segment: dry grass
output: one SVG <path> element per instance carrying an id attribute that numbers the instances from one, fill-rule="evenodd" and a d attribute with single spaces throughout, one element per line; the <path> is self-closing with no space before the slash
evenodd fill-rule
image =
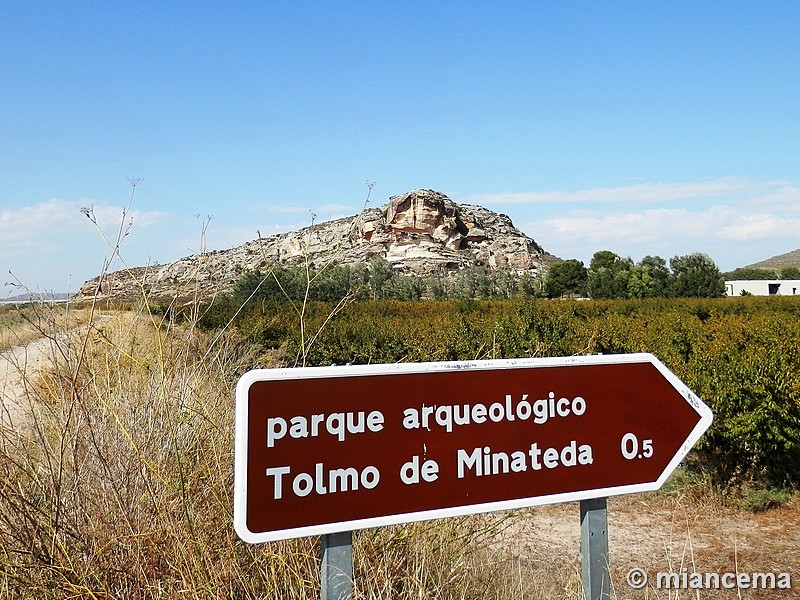
<path id="1" fill-rule="evenodd" d="M 78 309 L 69 306 L 54 305 L 31 306 L 19 309 L 12 305 L 0 306 L 0 352 L 16 346 L 22 345 L 56 331 L 63 332 L 87 324 L 92 310 L 86 308 Z"/>
<path id="2" fill-rule="evenodd" d="M 790 573 L 795 589 L 800 583 L 800 568 L 797 551 L 800 546 L 800 503 L 796 499 L 781 507 L 757 513 L 737 508 L 730 498 L 718 491 L 699 492 L 690 485 L 670 492 L 618 498 L 610 507 L 610 530 L 612 537 L 613 572 L 620 598 L 678 599 L 683 598 L 798 598 L 800 590 L 762 589 L 728 589 L 678 590 L 656 589 L 652 580 L 646 589 L 636 593 L 625 584 L 625 573 L 635 566 L 643 568 L 654 578 L 657 572 L 694 573 L 752 573 L 757 572 Z"/>
<path id="3" fill-rule="evenodd" d="M 747 598 L 798 598 L 799 590 L 761 589 L 659 589 L 656 585 L 657 572 L 721 573 L 786 572 L 792 576 L 793 589 L 797 587 L 800 575 L 797 550 L 800 546 L 800 503 L 796 500 L 778 508 L 756 513 L 735 507 L 723 493 L 703 486 L 694 486 L 684 481 L 677 486 L 654 493 L 621 496 L 609 499 L 608 509 L 611 580 L 611 598 L 618 600 L 657 600 Z M 579 508 L 576 502 L 537 508 L 516 523 L 512 535 L 504 536 L 502 541 L 511 553 L 519 556 L 526 576 L 550 583 L 552 593 L 533 597 L 580 598 L 575 587 L 562 594 L 557 584 L 559 570 L 572 566 L 576 573 L 573 582 L 579 583 L 580 558 L 579 537 Z M 650 578 L 649 584 L 642 590 L 633 589 L 626 583 L 626 574 L 633 568 L 645 569 Z"/>
<path id="4" fill-rule="evenodd" d="M 239 367 L 231 361 L 243 359 L 226 339 L 209 349 L 200 334 L 176 328 L 141 313 L 122 313 L 99 329 L 88 330 L 83 336 L 59 339 L 51 370 L 27 386 L 36 397 L 24 432 L 4 431 L 0 461 L 0 535 L 3 539 L 2 582 L 5 590 L 25 590 L 33 596 L 64 597 L 65 592 L 86 597 L 161 597 L 168 589 L 206 590 L 206 597 L 216 597 L 219 591 L 236 587 L 235 563 L 257 559 L 237 550 L 226 520 L 219 518 L 230 510 L 231 418 L 230 383 Z M 220 559 L 227 554 L 235 560 Z"/>
<path id="5" fill-rule="evenodd" d="M 0 598 L 315 598 L 318 594 L 316 541 L 307 539 L 251 547 L 237 539 L 232 529 L 233 447 L 233 387 L 244 370 L 258 366 L 248 347 L 231 335 L 216 338 L 187 324 L 175 325 L 141 310 L 108 315 L 101 324 L 64 334 L 47 315 L 39 325 L 53 341 L 49 368 L 26 376 L 27 410 L 24 425 L 0 431 Z M 357 598 L 519 598 L 518 563 L 491 548 L 488 540 L 514 515 L 503 515 L 425 523 L 361 532 L 356 535 Z"/>

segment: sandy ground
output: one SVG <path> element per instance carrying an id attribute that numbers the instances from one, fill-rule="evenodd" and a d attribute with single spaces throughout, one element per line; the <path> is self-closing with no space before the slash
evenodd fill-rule
<path id="1" fill-rule="evenodd" d="M 53 362 L 56 350 L 54 341 L 48 338 L 39 338 L 26 344 L 13 347 L 0 353 L 0 427 L 16 430 L 23 426 L 30 407 L 27 391 L 27 386 L 32 377 L 40 370 Z"/>
<path id="2" fill-rule="evenodd" d="M 608 505 L 609 560 L 612 576 L 612 599 L 669 598 L 775 598 L 779 599 L 800 598 L 800 505 L 795 504 L 758 513 L 723 506 L 719 503 L 678 494 L 651 493 L 609 498 Z M 576 583 L 580 569 L 580 510 L 577 502 L 531 509 L 503 538 L 509 544 L 521 565 L 521 573 L 529 572 L 531 577 L 553 576 L 560 567 L 567 586 Z M 658 572 L 681 573 L 684 568 L 688 575 L 695 572 L 734 573 L 789 573 L 792 589 L 692 589 L 678 590 L 655 587 Z M 651 582 L 641 590 L 632 589 L 626 582 L 626 575 L 633 568 L 644 569 Z M 570 597 L 568 591 L 563 590 L 553 598 Z"/>
<path id="3" fill-rule="evenodd" d="M 38 337 L 0 352 L 0 428 L 12 430 L 18 432 L 24 427 L 27 417 L 32 412 L 28 388 L 36 379 L 38 373 L 54 365 L 60 358 L 66 344 L 80 339 L 87 334 L 90 328 L 96 330 L 109 322 L 112 317 L 106 314 L 96 315 L 92 325 L 79 325 L 68 330 L 58 332 L 55 337 Z"/>

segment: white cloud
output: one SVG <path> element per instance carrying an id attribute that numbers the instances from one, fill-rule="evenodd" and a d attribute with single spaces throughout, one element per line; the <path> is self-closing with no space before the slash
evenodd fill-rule
<path id="1" fill-rule="evenodd" d="M 788 239 L 797 239 L 800 228 L 800 218 L 788 218 L 772 214 L 749 214 L 738 217 L 732 222 L 722 227 L 719 231 L 719 236 L 723 239 L 735 241 L 759 240 L 780 237 Z"/>
<path id="2" fill-rule="evenodd" d="M 517 223 L 528 223 L 521 227 L 547 250 L 561 257 L 588 260 L 598 250 L 610 250 L 637 260 L 648 254 L 657 254 L 666 258 L 698 251 L 708 253 L 721 265 L 731 269 L 800 247 L 800 188 L 788 180 L 755 181 L 745 178 L 727 178 L 710 181 L 669 183 L 646 183 L 626 186 L 537 192 L 502 193 L 469 196 L 462 201 L 488 205 L 511 205 L 507 211 Z"/>
<path id="3" fill-rule="evenodd" d="M 747 202 L 749 206 L 757 205 L 765 209 L 776 210 L 782 213 L 800 215 L 800 188 L 784 182 L 770 182 L 769 186 L 760 193 L 747 198 Z"/>
<path id="4" fill-rule="evenodd" d="M 123 213 L 124 209 L 121 207 L 106 205 L 101 205 L 94 208 L 94 213 L 97 218 L 98 225 L 102 228 L 118 228 L 124 216 L 126 223 L 133 223 L 133 226 L 139 228 L 147 228 L 163 221 L 169 217 L 169 213 L 158 211 L 147 211 L 133 210 Z"/>
<path id="5" fill-rule="evenodd" d="M 32 205 L 0 210 L 0 258 L 3 277 L 12 280 L 17 279 L 33 289 L 54 289 L 65 292 L 67 287 L 92 276 L 102 263 L 102 257 L 111 253 L 111 248 L 103 239 L 104 235 L 112 246 L 116 241 L 124 211 L 124 207 L 88 200 L 68 200 L 54 199 Z M 168 214 L 160 211 L 131 210 L 125 216 L 126 227 L 132 222 L 131 230 L 137 242 L 126 241 L 127 246 L 138 245 L 146 250 L 153 250 L 153 240 L 148 240 L 148 232 L 167 220 Z M 90 209 L 97 226 L 82 212 L 82 208 Z M 144 252 L 139 251 L 138 261 Z"/>
<path id="6" fill-rule="evenodd" d="M 84 200 L 70 201 L 55 199 L 49 201 L 14 209 L 5 209 L 0 212 L 0 248 L 6 249 L 19 242 L 29 243 L 67 234 L 88 234 L 94 227 L 88 220 L 87 216 L 80 211 L 84 208 L 90 209 L 100 230 L 109 230 L 118 228 L 123 216 L 124 208 L 105 204 L 94 205 L 91 201 Z M 167 213 L 156 211 L 144 211 L 132 210 L 126 216 L 126 221 L 132 221 L 136 227 L 148 227 L 167 218 Z"/>
<path id="7" fill-rule="evenodd" d="M 321 205 L 315 209 L 316 212 L 328 214 L 333 213 L 344 213 L 348 216 L 354 214 L 359 211 L 350 212 L 353 211 L 351 206 L 343 204 L 337 203 L 331 203 L 329 204 Z"/>
<path id="8" fill-rule="evenodd" d="M 254 210 L 278 215 L 307 214 L 314 213 L 318 215 L 344 212 L 349 215 L 359 211 L 353 209 L 351 206 L 339 203 L 330 203 L 309 208 L 308 206 L 282 206 L 268 205 L 255 207 Z"/>
<path id="9" fill-rule="evenodd" d="M 706 252 L 727 269 L 740 266 L 800 247 L 800 218 L 793 215 L 795 207 L 788 207 L 785 214 L 751 202 L 741 201 L 737 203 L 704 205 L 687 208 L 656 208 L 644 210 L 622 211 L 577 210 L 530 222 L 522 228 L 547 250 L 565 258 L 576 257 L 586 262 L 597 250 L 610 250 L 637 260 L 647 255 L 657 254 L 666 258 L 698 251 Z"/>
<path id="10" fill-rule="evenodd" d="M 744 179 L 731 178 L 714 181 L 681 183 L 648 183 L 616 187 L 594 188 L 571 191 L 554 191 L 486 194 L 467 196 L 463 201 L 488 205 L 501 204 L 540 204 L 601 203 L 637 203 L 641 204 L 662 203 L 699 199 L 737 197 L 743 194 L 768 193 L 781 182 L 754 183 Z"/>
<path id="11" fill-rule="evenodd" d="M 51 201 L 19 209 L 5 209 L 0 212 L 0 252 L 6 252 L 13 251 L 16 245 L 20 243 L 35 243 L 38 238 L 48 226 L 63 225 L 67 218 L 68 211 L 62 202 L 51 199 Z"/>
<path id="12" fill-rule="evenodd" d="M 580 240 L 605 243 L 631 241 L 641 242 L 676 239 L 701 241 L 714 239 L 734 241 L 768 239 L 781 236 L 788 241 L 800 240 L 800 219 L 772 213 L 756 212 L 744 213 L 741 208 L 722 205 L 714 205 L 697 210 L 677 209 L 653 209 L 635 212 L 602 213 L 593 211 L 572 211 L 556 217 L 532 222 L 527 226 L 532 230 L 547 231 L 565 241 Z"/>

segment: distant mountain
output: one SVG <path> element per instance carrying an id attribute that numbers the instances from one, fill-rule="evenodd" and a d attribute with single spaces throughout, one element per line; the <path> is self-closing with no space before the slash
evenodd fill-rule
<path id="1" fill-rule="evenodd" d="M 45 292 L 41 293 L 27 293 L 0 299 L 0 302 L 5 303 L 19 303 L 42 302 L 62 302 L 70 299 L 74 295 L 69 293 L 60 293 Z"/>
<path id="2" fill-rule="evenodd" d="M 453 273 L 466 267 L 483 266 L 492 269 L 508 269 L 520 273 L 543 275 L 549 265 L 561 260 L 547 252 L 532 239 L 515 227 L 508 216 L 477 206 L 456 203 L 438 191 L 419 189 L 389 198 L 389 203 L 379 208 L 369 208 L 354 216 L 321 223 L 299 230 L 255 240 L 231 249 L 192 255 L 168 264 L 134 268 L 94 278 L 81 286 L 77 299 L 106 298 L 133 300 L 145 293 L 150 297 L 165 299 L 208 296 L 229 290 L 246 272 L 275 265 L 294 266 L 309 264 L 312 268 L 323 268 L 327 265 L 357 265 L 383 259 L 397 274 L 422 276 Z"/>
<path id="3" fill-rule="evenodd" d="M 781 269 L 788 267 L 793 267 L 800 268 L 800 249 L 798 249 L 793 251 L 775 256 L 753 264 L 747 265 L 748 268 L 753 268 L 770 269 L 778 271 Z"/>

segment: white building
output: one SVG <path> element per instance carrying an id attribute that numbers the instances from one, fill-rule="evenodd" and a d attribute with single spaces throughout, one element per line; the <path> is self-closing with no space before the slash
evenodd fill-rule
<path id="1" fill-rule="evenodd" d="M 785 296 L 800 295 L 800 280 L 787 280 L 771 279 L 769 280 L 737 280 L 725 282 L 727 296 L 740 296 L 744 292 L 758 296 L 766 296 L 781 295 Z"/>

